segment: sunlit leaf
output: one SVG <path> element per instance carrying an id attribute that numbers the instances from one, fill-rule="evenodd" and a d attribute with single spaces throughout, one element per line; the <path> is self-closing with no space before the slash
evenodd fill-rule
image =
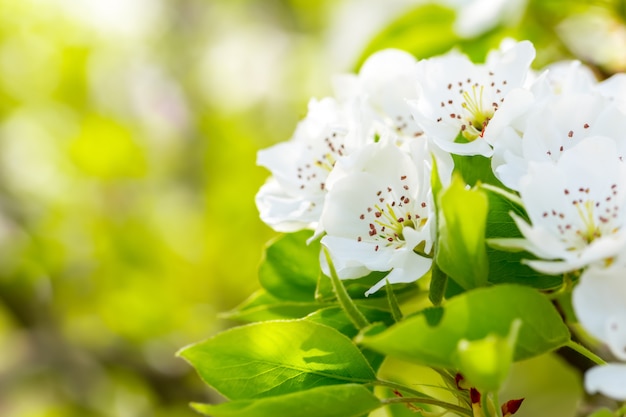
<path id="1" fill-rule="evenodd" d="M 316 302 L 308 301 L 293 301 L 285 300 L 274 297 L 263 290 L 259 290 L 235 309 L 222 314 L 222 317 L 230 319 L 248 322 L 273 320 L 278 319 L 290 319 L 301 318 L 319 309 L 322 305 Z"/>
<path id="2" fill-rule="evenodd" d="M 472 186 L 476 185 L 478 182 L 492 184 L 499 186 L 501 186 L 500 182 L 493 173 L 491 166 L 491 159 L 478 155 L 472 156 L 456 155 L 452 155 L 454 162 L 454 169 L 456 173 L 460 174 L 464 181 L 468 184 Z"/>
<path id="3" fill-rule="evenodd" d="M 519 329 L 521 325 L 521 320 L 517 319 L 512 322 L 509 334 L 505 336 L 500 336 L 492 333 L 481 339 L 471 341 L 464 339 L 460 341 L 457 347 L 456 357 L 458 369 L 471 386 L 482 392 L 497 392 L 508 375 L 513 361 L 513 355 Z"/>
<path id="4" fill-rule="evenodd" d="M 320 386 L 350 383 L 366 383 L 375 379 L 375 374 L 367 361 L 352 341 L 333 328 L 306 320 L 278 321 L 257 323 L 228 330 L 200 343 L 192 345 L 182 350 L 179 355 L 192 364 L 205 382 L 230 399 L 244 399 L 265 397 L 289 393 Z"/>
<path id="5" fill-rule="evenodd" d="M 486 284 L 488 275 L 488 261 L 485 240 L 485 231 L 488 208 L 488 199 L 484 192 L 478 189 L 467 190 L 463 181 L 459 176 L 455 176 L 449 188 L 442 192 L 439 197 L 438 230 L 439 234 L 436 252 L 436 262 L 440 269 L 462 287 L 468 289 L 481 286 Z"/>
<path id="6" fill-rule="evenodd" d="M 358 417 L 368 413 L 380 407 L 381 403 L 370 391 L 361 385 L 353 384 L 347 384 L 336 386 L 314 388 L 284 395 L 253 400 L 240 400 L 217 405 L 193 404 L 193 408 L 203 414 L 214 417 L 286 417 L 290 416 L 307 417 Z"/>
<path id="7" fill-rule="evenodd" d="M 297 233 L 285 234 L 274 241 L 266 248 L 265 255 L 259 270 L 259 279 L 261 284 L 268 292 L 276 297 L 288 300 L 303 301 L 313 301 L 315 297 L 315 292 L 320 271 L 319 257 L 320 249 L 319 241 L 315 241 L 307 246 L 306 241 L 311 235 L 307 230 Z"/>
<path id="8" fill-rule="evenodd" d="M 349 337 L 353 337 L 357 335 L 358 331 L 354 325 L 349 319 L 344 311 L 338 305 L 321 309 L 307 316 L 306 319 L 332 327 Z M 390 326 L 394 321 L 390 312 L 382 309 L 370 307 L 357 303 L 357 307 L 369 322 L 383 322 Z"/>
<path id="9" fill-rule="evenodd" d="M 463 339 L 471 341 L 483 339 L 492 334 L 504 337 L 508 335 L 513 321 L 519 318 L 522 322 L 515 349 L 514 359 L 519 360 L 532 357 L 558 348 L 569 340 L 569 332 L 558 313 L 546 297 L 531 288 L 514 285 L 500 285 L 466 292 L 448 301 L 442 308 L 443 314 L 439 321 L 428 320 L 429 316 L 424 314 L 413 316 L 376 335 L 363 335 L 360 341 L 363 345 L 387 354 L 426 365 L 454 369 L 456 368 L 455 356 L 458 343 Z"/>

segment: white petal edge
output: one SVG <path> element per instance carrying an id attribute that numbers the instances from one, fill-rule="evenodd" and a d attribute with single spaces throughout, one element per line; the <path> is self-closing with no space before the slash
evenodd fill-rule
<path id="1" fill-rule="evenodd" d="M 592 394 L 599 393 L 611 398 L 618 400 L 626 400 L 626 364 L 611 363 L 606 365 L 593 367 L 586 372 L 584 385 L 587 392 Z"/>

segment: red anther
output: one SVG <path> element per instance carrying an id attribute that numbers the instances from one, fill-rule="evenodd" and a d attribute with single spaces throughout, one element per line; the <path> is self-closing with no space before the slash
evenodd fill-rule
<path id="1" fill-rule="evenodd" d="M 481 395 L 478 390 L 477 390 L 474 388 L 470 388 L 470 395 L 471 403 L 474 404 L 479 404 L 481 400 Z"/>
<path id="2" fill-rule="evenodd" d="M 465 390 L 465 388 L 461 387 L 460 383 L 464 380 L 464 376 L 459 373 L 458 372 L 455 376 L 455 383 L 457 387 L 457 389 L 461 390 Z"/>
<path id="3" fill-rule="evenodd" d="M 516 399 L 510 400 L 501 406 L 503 416 L 505 417 L 509 417 L 517 412 L 521 406 L 521 405 L 524 400 L 524 398 L 520 399 Z"/>

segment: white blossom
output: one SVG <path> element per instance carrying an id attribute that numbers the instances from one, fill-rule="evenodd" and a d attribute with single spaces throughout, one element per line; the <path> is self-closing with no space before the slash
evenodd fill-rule
<path id="1" fill-rule="evenodd" d="M 390 133 L 394 134 L 399 144 L 411 139 L 418 138 L 423 135 L 422 129 L 418 126 L 413 117 L 407 101 L 417 99 L 418 95 L 418 88 L 415 71 L 416 59 L 408 53 L 397 49 L 385 49 L 370 56 L 363 64 L 358 75 L 345 74 L 334 77 L 334 87 L 339 100 L 347 102 L 354 101 L 361 114 L 360 119 L 364 133 L 372 141 Z"/>
<path id="2" fill-rule="evenodd" d="M 280 143 L 258 152 L 257 163 L 267 168 L 272 172 L 272 176 L 256 195 L 256 202 L 262 220 L 277 231 L 290 232 L 306 228 L 315 228 L 320 216 L 325 195 L 325 181 L 337 160 L 359 146 L 357 142 L 359 138 L 345 109 L 334 98 L 326 98 L 320 101 L 310 100 L 307 117 L 299 123 L 291 140 Z"/>
<path id="3" fill-rule="evenodd" d="M 509 92 L 513 89 L 523 86 L 529 73 L 529 67 L 536 53 L 530 42 L 524 41 L 511 45 L 504 43 L 502 49 L 489 54 L 486 64 L 474 64 L 465 56 L 457 52 L 421 61 L 417 65 L 417 78 L 421 88 L 419 99 L 412 102 L 414 106 L 414 116 L 425 132 L 443 150 L 454 154 L 491 156 L 492 148 L 483 138 L 485 131 Z"/>
<path id="4" fill-rule="evenodd" d="M 564 153 L 556 162 L 530 162 L 528 173 L 520 182 L 521 197 L 531 223 L 512 213 L 514 219 L 524 238 L 520 239 L 492 239 L 491 243 L 497 246 L 517 248 L 529 251 L 542 259 L 527 261 L 530 266 L 542 272 L 556 274 L 579 269 L 591 264 L 608 264 L 623 250 L 626 239 L 625 221 L 626 217 L 626 165 L 619 159 L 615 141 L 605 137 L 589 137 Z"/>
<path id="5" fill-rule="evenodd" d="M 585 139 L 594 136 L 603 136 L 615 139 L 620 157 L 626 154 L 626 142 L 623 138 L 623 133 L 626 129 L 626 116 L 615 104 L 612 100 L 592 90 L 555 94 L 551 92 L 543 96 L 534 95 L 527 91 L 515 91 L 510 94 L 499 115 L 506 116 L 507 120 L 502 117 L 495 119 L 484 138 L 493 145 L 492 167 L 495 174 L 502 183 L 511 189 L 519 190 L 521 177 L 527 173 L 530 162 L 555 162 L 567 151 Z"/>
<path id="6" fill-rule="evenodd" d="M 412 158 L 397 147 L 387 142 L 371 144 L 340 162 L 333 176 L 321 219 L 321 224 L 326 233 L 321 242 L 329 251 L 340 278 L 345 279 L 362 277 L 371 271 L 391 271 L 386 278 L 390 283 L 411 282 L 417 280 L 429 270 L 432 263 L 433 223 L 431 196 L 429 184 L 430 176 L 426 161 Z M 365 294 L 371 294 L 383 286 L 385 281 L 381 280 Z"/>
<path id="7" fill-rule="evenodd" d="M 573 292 L 572 301 L 573 306 L 580 323 L 588 333 L 607 345 L 613 355 L 621 361 L 626 361 L 626 305 L 624 301 L 626 297 L 626 266 L 622 264 L 609 268 L 590 268 L 582 275 L 579 283 Z M 619 400 L 626 400 L 626 363 L 611 363 L 591 368 L 585 375 L 585 389 L 590 393 L 600 393 Z"/>

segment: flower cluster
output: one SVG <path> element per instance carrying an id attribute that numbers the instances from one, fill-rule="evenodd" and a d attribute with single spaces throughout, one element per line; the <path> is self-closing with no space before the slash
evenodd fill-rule
<path id="1" fill-rule="evenodd" d="M 573 293 L 573 307 L 583 328 L 608 346 L 616 359 L 626 361 L 626 232 L 626 162 L 626 79 L 622 73 L 598 82 L 590 69 L 575 61 L 557 63 L 541 70 L 530 69 L 536 53 L 531 42 L 504 41 L 499 50 L 490 52 L 485 63 L 477 64 L 458 51 L 419 61 L 403 51 L 385 50 L 370 56 L 358 74 L 336 77 L 336 96 L 310 101 L 307 117 L 300 122 L 291 140 L 258 152 L 258 162 L 273 174 L 255 198 L 263 221 L 277 231 L 290 232 L 310 228 L 328 251 L 340 279 L 360 278 L 374 271 L 389 271 L 388 275 L 367 292 L 374 293 L 386 283 L 411 283 L 431 271 L 437 239 L 436 200 L 430 183 L 435 168 L 437 179 L 447 186 L 456 170 L 455 159 L 472 155 L 488 158 L 499 188 L 518 199 L 526 214 L 511 213 L 522 237 L 504 237 L 490 240 L 490 245 L 501 250 L 524 250 L 533 258 L 525 261 L 531 268 L 549 275 L 567 274 L 578 284 Z M 591 369 L 586 378 L 587 390 L 626 400 L 626 365 L 612 364 Z"/>

